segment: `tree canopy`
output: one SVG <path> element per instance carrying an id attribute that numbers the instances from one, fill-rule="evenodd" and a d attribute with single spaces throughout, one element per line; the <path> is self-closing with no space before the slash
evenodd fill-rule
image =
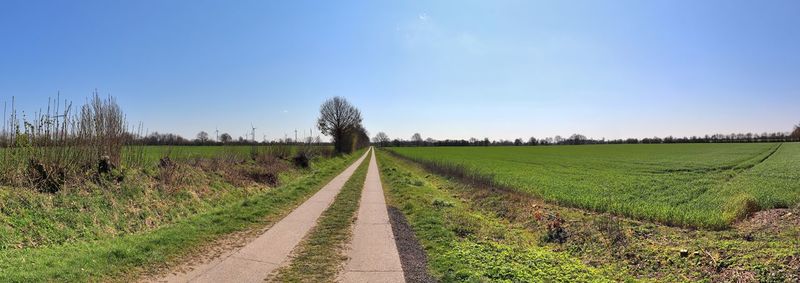
<path id="1" fill-rule="evenodd" d="M 325 135 L 332 136 L 336 151 L 342 153 L 350 153 L 365 142 L 369 144 L 369 139 L 367 135 L 366 141 L 362 141 L 366 135 L 366 131 L 361 124 L 362 120 L 360 111 L 345 99 L 337 96 L 326 101 L 320 106 L 320 115 L 318 119 L 318 129 Z"/>

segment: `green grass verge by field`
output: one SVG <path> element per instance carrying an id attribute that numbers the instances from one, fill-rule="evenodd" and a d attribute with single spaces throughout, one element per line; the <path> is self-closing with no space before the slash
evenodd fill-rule
<path id="1" fill-rule="evenodd" d="M 343 253 L 344 248 L 351 235 L 351 227 L 359 207 L 359 203 L 370 161 L 368 156 L 344 186 L 331 205 L 323 214 L 315 227 L 299 246 L 298 252 L 293 255 L 293 259 L 290 265 L 280 270 L 275 278 L 276 282 L 334 282 L 342 264 L 347 258 Z"/>
<path id="2" fill-rule="evenodd" d="M 81 241 L 58 245 L 51 245 L 38 248 L 6 249 L 0 251 L 0 282 L 15 282 L 68 281 L 74 282 L 112 280 L 130 280 L 140 271 L 154 265 L 161 265 L 177 259 L 190 252 L 192 248 L 231 232 L 242 230 L 250 227 L 267 225 L 275 219 L 268 217 L 285 213 L 318 190 L 344 168 L 358 158 L 362 151 L 349 156 L 330 159 L 321 162 L 313 169 L 276 188 L 224 205 L 218 206 L 168 225 L 149 231 L 89 241 Z"/>
<path id="3" fill-rule="evenodd" d="M 449 181 L 429 174 L 417 165 L 393 157 L 385 152 L 378 152 L 378 161 L 381 166 L 381 175 L 390 205 L 397 207 L 403 212 L 428 255 L 430 273 L 438 280 L 445 282 L 610 282 L 628 279 L 623 272 L 587 266 L 563 253 L 554 252 L 544 247 L 537 246 L 538 238 L 521 227 L 510 224 L 490 214 L 486 214 L 470 209 L 468 204 L 439 188 L 450 185 Z"/>
<path id="4" fill-rule="evenodd" d="M 497 185 L 513 188 L 553 203 L 612 213 L 674 225 L 722 229 L 754 210 L 787 207 L 800 202 L 800 143 L 766 144 L 670 144 L 648 145 L 609 145 L 522 147 L 438 147 L 392 148 L 394 152 L 414 160 L 446 166 L 463 166 L 468 170 L 492 179 Z"/>

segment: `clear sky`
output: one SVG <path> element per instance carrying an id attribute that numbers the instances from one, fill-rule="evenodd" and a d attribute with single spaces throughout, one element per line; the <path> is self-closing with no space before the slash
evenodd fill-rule
<path id="1" fill-rule="evenodd" d="M 20 109 L 37 110 L 60 90 L 62 97 L 81 103 L 94 89 L 115 96 L 132 122 L 142 122 L 149 131 L 173 132 L 192 138 L 199 130 L 229 132 L 235 137 L 243 135 L 253 123 L 259 137 L 278 138 L 314 127 L 319 105 L 328 97 L 344 96 L 363 111 L 365 127 L 373 134 L 382 130 L 392 137 L 409 138 L 416 131 L 433 138 L 528 138 L 580 133 L 597 138 L 703 135 L 709 133 L 787 131 L 800 120 L 800 1 L 636 1 L 263 1 L 60 1 L 0 0 L 0 101 L 17 98 Z"/>

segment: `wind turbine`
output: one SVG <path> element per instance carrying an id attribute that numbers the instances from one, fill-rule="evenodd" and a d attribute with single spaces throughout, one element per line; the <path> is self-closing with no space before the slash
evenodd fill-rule
<path id="1" fill-rule="evenodd" d="M 251 129 L 252 141 L 255 142 L 255 130 L 258 129 L 254 127 L 252 123 L 251 124 Z"/>

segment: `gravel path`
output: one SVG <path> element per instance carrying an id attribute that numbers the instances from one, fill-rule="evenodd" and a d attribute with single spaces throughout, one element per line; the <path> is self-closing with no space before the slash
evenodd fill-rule
<path id="1" fill-rule="evenodd" d="M 189 272 L 173 274 L 154 281 L 161 282 L 262 282 L 271 272 L 288 263 L 290 253 L 316 224 L 319 217 L 332 203 L 344 185 L 369 153 L 368 151 L 364 155 L 304 203 L 253 241 L 236 251 L 232 251 L 223 256 L 198 266 L 191 267 Z"/>
<path id="2" fill-rule="evenodd" d="M 403 213 L 395 207 L 390 206 L 388 209 L 390 219 L 395 237 L 395 241 L 397 246 L 405 276 L 407 282 L 424 283 L 433 283 L 437 281 L 428 273 L 428 261 L 426 253 L 416 237 L 414 232 L 407 221 Z"/>

